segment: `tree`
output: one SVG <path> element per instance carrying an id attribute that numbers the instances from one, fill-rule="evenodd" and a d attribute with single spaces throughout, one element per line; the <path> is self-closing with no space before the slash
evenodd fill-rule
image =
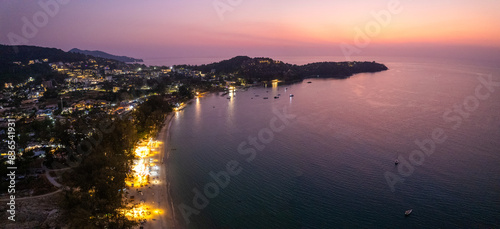
<path id="1" fill-rule="evenodd" d="M 188 100 L 194 98 L 194 96 L 190 88 L 184 85 L 183 85 L 179 87 L 179 95 L 184 99 Z"/>
<path id="2" fill-rule="evenodd" d="M 83 225 L 87 228 L 131 228 L 136 222 L 130 221 L 118 212 L 117 209 L 124 208 L 122 201 L 123 189 L 125 186 L 125 179 L 131 165 L 131 161 L 134 156 L 131 150 L 137 139 L 134 125 L 127 119 L 115 119 L 112 124 L 111 133 L 102 134 L 102 141 L 100 141 L 98 147 L 93 147 L 91 151 L 76 168 L 67 175 L 65 173 L 64 180 L 73 189 L 65 191 L 65 199 L 62 205 L 67 211 L 67 216 L 73 227 L 79 228 L 79 225 Z M 91 138 L 97 139 L 95 135 Z"/>
<path id="3" fill-rule="evenodd" d="M 44 99 L 55 98 L 59 97 L 58 96 L 58 91 L 55 89 L 48 89 L 44 92 L 43 97 Z"/>

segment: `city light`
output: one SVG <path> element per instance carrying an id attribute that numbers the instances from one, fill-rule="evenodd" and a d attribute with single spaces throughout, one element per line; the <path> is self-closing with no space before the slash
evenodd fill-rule
<path id="1" fill-rule="evenodd" d="M 159 174 L 155 171 L 149 172 L 153 169 L 155 170 L 159 170 L 159 167 L 151 160 L 147 157 L 153 156 L 153 154 L 159 152 L 153 151 L 153 148 L 158 147 L 161 142 L 149 139 L 149 141 L 140 143 L 135 149 L 135 155 L 137 158 L 133 163 L 132 168 L 132 172 L 129 177 L 126 181 L 126 184 L 130 187 L 142 187 L 150 183 L 149 179 L 153 174 L 153 176 Z"/>
<path id="2" fill-rule="evenodd" d="M 154 140 L 151 138 L 146 141 L 142 141 L 138 143 L 134 150 L 136 158 L 133 162 L 132 168 L 132 172 L 126 182 L 129 187 L 138 188 L 150 185 L 150 177 L 156 176 L 160 168 L 158 165 L 158 159 L 153 159 L 154 154 L 159 152 L 154 149 L 159 146 L 162 142 Z M 142 201 L 138 204 L 134 204 L 130 209 L 122 209 L 121 211 L 129 220 L 138 220 L 140 221 L 152 219 L 156 216 L 163 214 L 163 210 L 159 209 L 153 209 L 153 207 L 148 205 Z M 156 178 L 152 183 L 156 184 L 160 183 Z"/>
<path id="3" fill-rule="evenodd" d="M 138 147 L 137 147 L 135 151 L 135 155 L 140 158 L 144 158 L 148 156 L 150 152 L 150 151 L 149 147 L 145 146 L 140 146 Z"/>
<path id="4" fill-rule="evenodd" d="M 153 209 L 149 206 L 144 204 L 139 204 L 129 209 L 123 209 L 122 208 L 121 213 L 130 220 L 141 220 L 139 221 L 152 219 L 155 218 L 153 217 L 164 213 L 161 209 Z"/>

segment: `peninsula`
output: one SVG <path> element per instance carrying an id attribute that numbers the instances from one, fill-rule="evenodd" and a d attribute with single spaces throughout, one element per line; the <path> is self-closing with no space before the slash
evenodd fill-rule
<path id="1" fill-rule="evenodd" d="M 290 82 L 302 80 L 306 78 L 318 77 L 323 78 L 331 78 L 344 79 L 358 73 L 370 73 L 384 71 L 389 69 L 383 64 L 372 62 L 361 62 L 357 61 L 345 62 L 323 62 L 311 63 L 303 65 L 297 65 L 286 63 L 282 61 L 263 57 L 252 58 L 247 56 L 238 56 L 233 58 L 210 64 L 194 66 L 186 65 L 173 66 L 178 69 L 190 69 L 214 75 L 225 75 L 229 77 L 243 78 L 248 82 L 255 82 L 268 81 L 276 79 Z"/>

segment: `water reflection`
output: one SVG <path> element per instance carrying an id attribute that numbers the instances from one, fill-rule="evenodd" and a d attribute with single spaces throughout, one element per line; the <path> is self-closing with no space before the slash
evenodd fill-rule
<path id="1" fill-rule="evenodd" d="M 198 124 L 199 122 L 200 124 L 201 118 L 201 110 L 200 97 L 196 97 L 195 102 L 195 118 L 194 122 Z"/>
<path id="2" fill-rule="evenodd" d="M 182 110 L 178 111 L 173 111 L 175 112 L 174 117 L 174 118 L 177 123 L 180 119 L 180 112 L 182 112 Z"/>
<path id="3" fill-rule="evenodd" d="M 229 124 L 233 123 L 234 119 L 235 111 L 235 104 L 236 96 L 236 92 L 234 89 L 229 91 L 228 98 L 227 116 L 227 124 Z"/>
<path id="4" fill-rule="evenodd" d="M 279 91 L 278 82 L 280 81 L 276 80 L 273 80 L 272 83 L 272 93 L 271 95 L 272 97 L 279 96 Z"/>

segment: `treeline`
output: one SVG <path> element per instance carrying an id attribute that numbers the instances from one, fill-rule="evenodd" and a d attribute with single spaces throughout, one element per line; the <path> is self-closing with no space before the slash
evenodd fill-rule
<path id="1" fill-rule="evenodd" d="M 388 69 L 385 65 L 373 62 L 321 62 L 302 65 L 294 65 L 275 60 L 268 58 L 252 58 L 245 56 L 238 56 L 231 59 L 209 64 L 196 66 L 184 65 L 174 66 L 177 68 L 185 68 L 197 70 L 208 73 L 215 69 L 215 73 L 224 75 L 231 74 L 237 77 L 246 79 L 249 82 L 257 81 L 258 82 L 276 79 L 288 81 L 292 81 L 301 80 L 310 77 L 338 78 L 340 79 L 349 77 L 356 73 L 384 71 Z"/>
<path id="2" fill-rule="evenodd" d="M 64 183 L 71 189 L 65 190 L 62 207 L 65 211 L 65 217 L 69 222 L 71 228 L 130 228 L 138 223 L 131 221 L 117 210 L 125 208 L 125 204 L 122 200 L 125 190 L 125 179 L 130 170 L 134 156 L 133 147 L 137 139 L 137 134 L 135 129 L 131 120 L 127 119 L 116 119 L 111 121 L 109 128 L 109 133 L 96 133 L 91 136 L 88 145 L 82 146 L 90 148 L 87 155 L 81 155 L 83 158 L 78 166 L 63 176 Z"/>
<path id="3" fill-rule="evenodd" d="M 120 118 L 108 116 L 103 117 L 107 122 L 101 125 L 102 120 L 95 120 L 92 136 L 84 140 L 90 143 L 79 148 L 91 147 L 87 155 L 81 155 L 82 160 L 78 166 L 64 175 L 64 182 L 71 188 L 65 191 L 65 196 L 62 206 L 72 228 L 131 228 L 138 223 L 129 220 L 117 210 L 126 208 L 122 199 L 125 189 L 125 178 L 131 170 L 132 161 L 134 157 L 134 147 L 137 141 L 146 137 L 154 135 L 164 121 L 166 116 L 173 108 L 160 96 L 153 96 L 138 106 L 132 114 Z"/>
<path id="4" fill-rule="evenodd" d="M 137 127 L 138 136 L 142 138 L 152 134 L 156 133 L 165 119 L 168 113 L 172 111 L 172 106 L 167 103 L 162 96 L 152 96 L 146 101 L 141 104 L 133 113 L 136 129 Z"/>
<path id="5" fill-rule="evenodd" d="M 318 76 L 324 78 L 348 78 L 354 74 L 361 73 L 367 73 L 383 71 L 389 69 L 384 65 L 379 63 L 373 62 L 356 62 L 321 62 L 308 64 L 296 67 L 296 72 L 301 78 L 314 77 Z"/>

